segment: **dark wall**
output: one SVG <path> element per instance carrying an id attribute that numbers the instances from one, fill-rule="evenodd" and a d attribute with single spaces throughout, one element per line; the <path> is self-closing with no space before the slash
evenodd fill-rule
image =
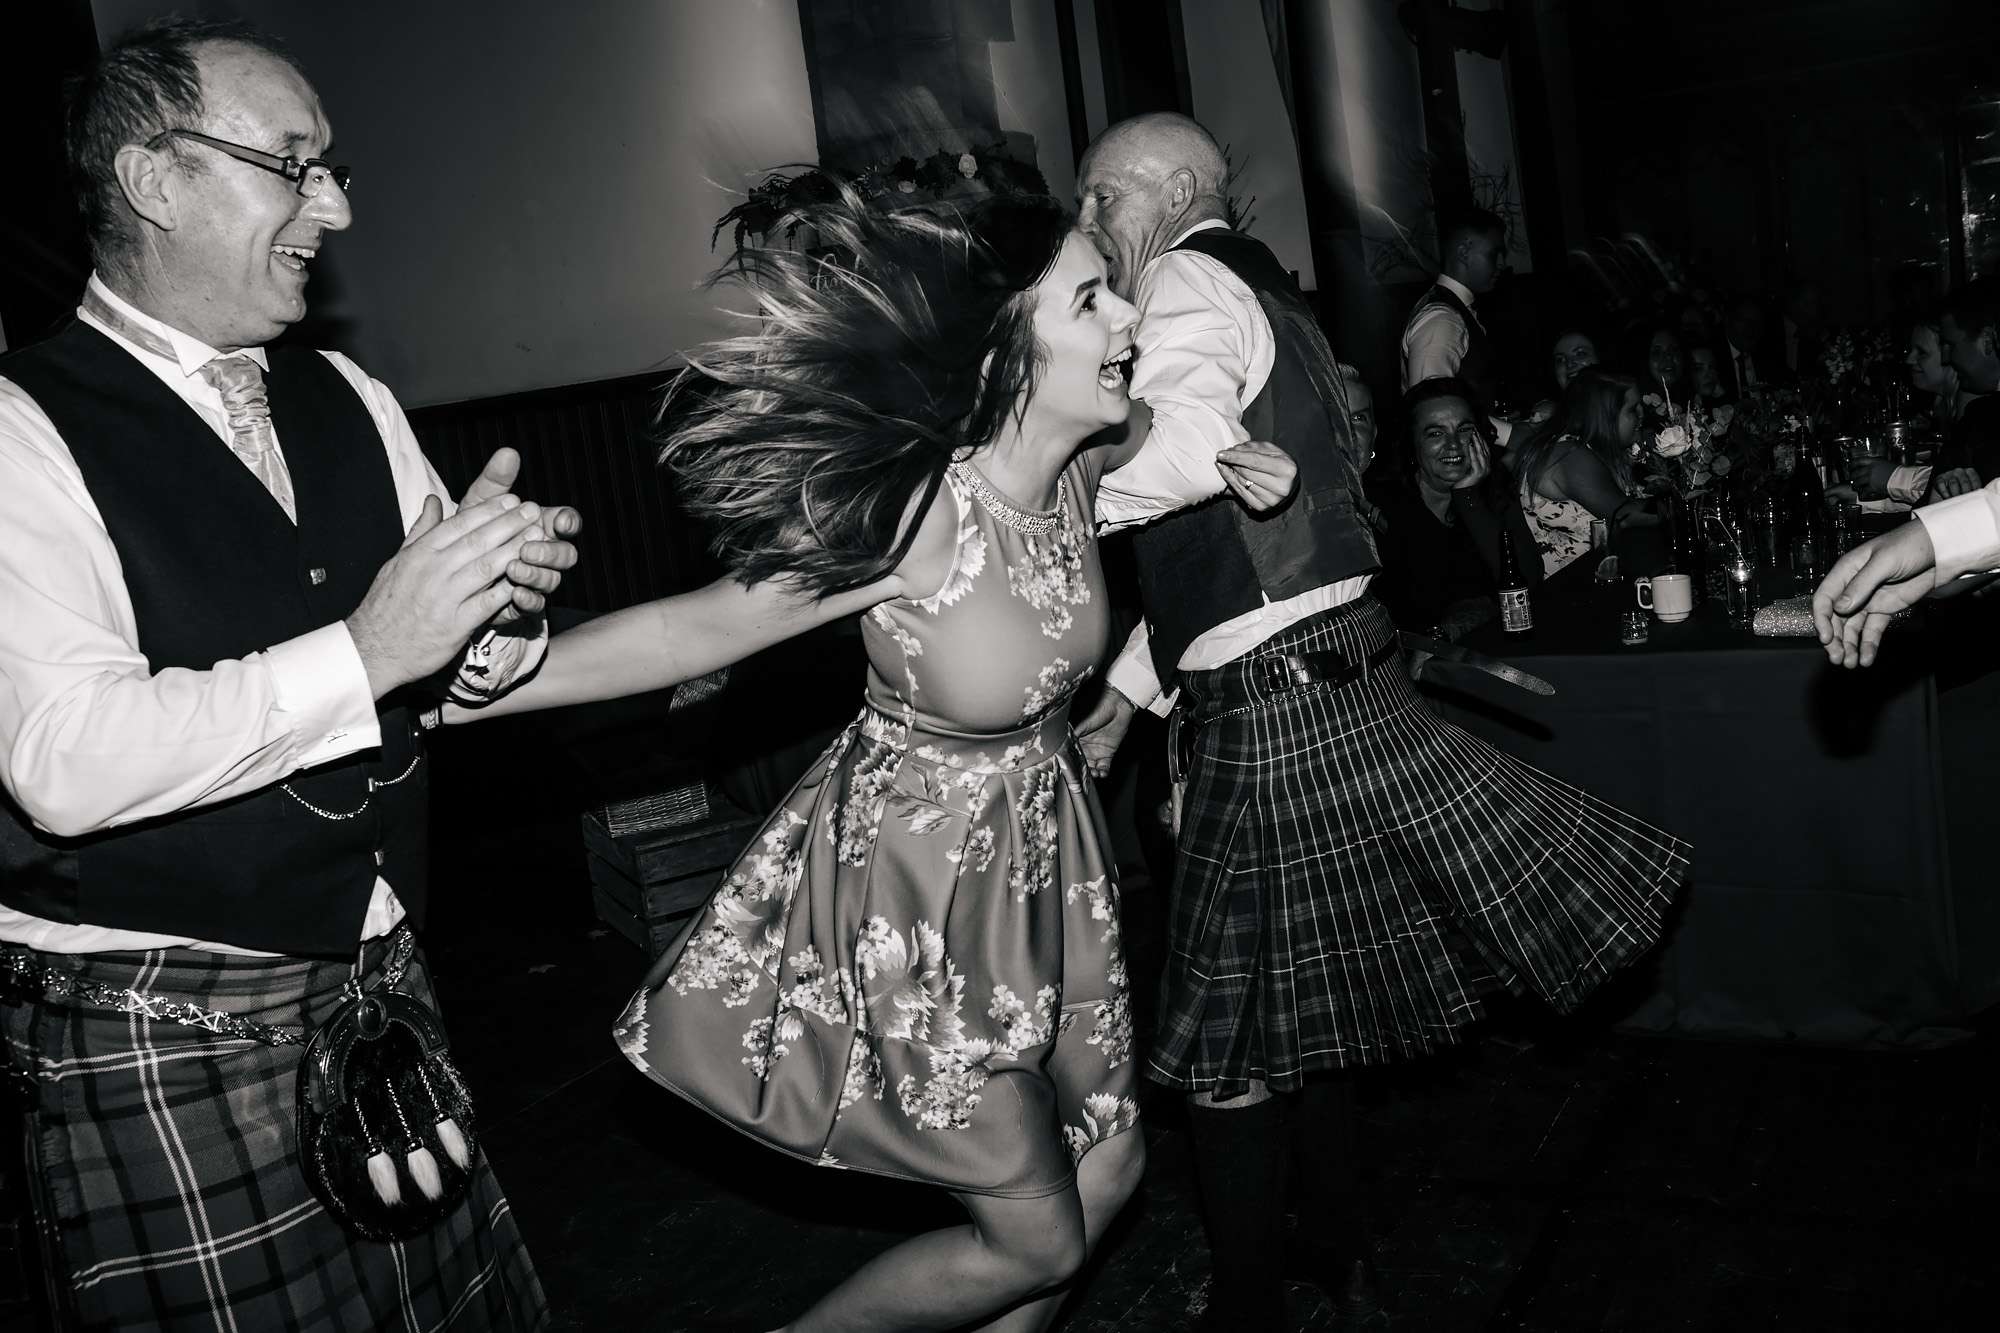
<path id="1" fill-rule="evenodd" d="M 6 40 L 0 42 L 0 182 L 0 311 L 8 346 L 18 347 L 38 337 L 73 310 L 89 268 L 81 225 L 66 178 L 62 152 L 62 85 L 65 78 L 88 64 L 97 49 L 89 0 L 43 0 L 8 15 Z"/>
<path id="2" fill-rule="evenodd" d="M 1598 0 L 1568 6 L 1586 226 L 1599 237 L 1639 231 L 1687 256 L 1724 288 L 1774 292 L 1794 273 L 1819 280 L 1831 320 L 1856 324 L 1887 314 L 1891 276 L 1906 265 L 1924 266 L 1935 288 L 1957 275 L 1956 130 L 1961 102 L 2000 65 L 2000 4 L 1939 0 Z"/>

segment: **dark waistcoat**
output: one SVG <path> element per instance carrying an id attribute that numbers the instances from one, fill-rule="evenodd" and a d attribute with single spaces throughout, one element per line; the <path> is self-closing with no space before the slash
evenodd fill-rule
<path id="1" fill-rule="evenodd" d="M 1473 405 L 1483 409 L 1492 407 L 1496 386 L 1496 370 L 1489 340 L 1482 326 L 1462 300 L 1442 283 L 1436 283 L 1428 290 L 1412 310 L 1411 321 L 1427 308 L 1441 307 L 1454 313 L 1466 329 L 1468 339 L 1466 349 L 1456 374 L 1473 392 L 1478 401 Z"/>
<path id="2" fill-rule="evenodd" d="M 1300 472 L 1296 494 L 1274 513 L 1252 516 L 1229 492 L 1144 527 L 1135 534 L 1134 550 L 1155 667 L 1167 684 L 1187 646 L 1208 630 L 1271 601 L 1284 600 L 1379 567 L 1372 532 L 1365 518 L 1346 399 L 1332 350 L 1289 274 L 1263 244 L 1233 231 L 1211 229 L 1188 236 L 1175 248 L 1203 253 L 1224 265 L 1254 293 L 1272 329 L 1275 353 L 1271 375 L 1241 417 L 1251 438 L 1276 443 L 1296 460 Z"/>
<path id="3" fill-rule="evenodd" d="M 261 483 L 194 411 L 109 337 L 76 320 L 51 338 L 0 359 L 0 374 L 28 393 L 51 419 L 75 459 L 117 552 L 135 615 L 140 649 L 153 672 L 209 669 L 348 617 L 403 538 L 400 509 L 382 439 L 360 397 L 323 355 L 304 349 L 273 350 L 267 380 L 270 408 L 294 486 L 298 523 L 294 525 Z M 378 872 L 391 883 L 414 919 L 422 916 L 427 876 L 425 773 L 411 711 L 390 698 L 378 706 L 383 745 L 293 776 L 289 781 L 248 795 L 75 838 L 53 837 L 0 797 L 0 903 L 51 920 L 182 936 L 290 955 L 352 957 Z"/>

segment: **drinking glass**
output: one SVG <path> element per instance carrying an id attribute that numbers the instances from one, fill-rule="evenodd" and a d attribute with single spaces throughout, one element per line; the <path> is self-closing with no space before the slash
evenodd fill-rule
<path id="1" fill-rule="evenodd" d="M 1741 557 L 1732 557 L 1725 566 L 1726 584 L 1726 607 L 1729 620 L 1734 624 L 1748 625 L 1753 619 L 1757 604 L 1758 570 L 1754 560 Z"/>

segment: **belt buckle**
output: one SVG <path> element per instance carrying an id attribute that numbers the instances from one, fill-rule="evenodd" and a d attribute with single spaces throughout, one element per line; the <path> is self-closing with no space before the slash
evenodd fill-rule
<path id="1" fill-rule="evenodd" d="M 1257 684 L 1272 693 L 1282 693 L 1306 682 L 1303 670 L 1296 667 L 1288 654 L 1269 654 L 1256 659 Z"/>

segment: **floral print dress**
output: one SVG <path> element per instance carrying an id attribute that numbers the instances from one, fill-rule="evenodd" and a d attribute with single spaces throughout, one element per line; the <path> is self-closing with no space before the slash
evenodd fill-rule
<path id="1" fill-rule="evenodd" d="M 870 670 L 864 709 L 777 809 L 704 910 L 654 968 L 615 1028 L 620 1048 L 644 1073 L 752 1136 L 805 1160 L 1008 1197 L 1037 1197 L 1065 1188 L 1090 1147 L 1137 1124 L 1136 1075 L 1116 887 L 1104 819 L 1068 725 L 1070 698 L 1108 648 L 1109 614 L 1090 518 L 1097 475 L 1086 455 L 1063 474 L 1057 510 L 1038 514 L 1009 503 L 969 463 L 954 465 L 937 502 L 954 506 L 960 528 L 953 570 L 934 597 L 881 603 L 863 618 Z"/>
<path id="2" fill-rule="evenodd" d="M 1524 478 L 1520 487 L 1520 500 L 1542 561 L 1544 577 L 1551 577 L 1574 560 L 1591 551 L 1591 528 L 1596 516 L 1575 500 L 1550 498 L 1533 489 Z M 1568 436 L 1571 447 L 1584 447 L 1574 436 Z M 1551 463 L 1567 449 L 1551 456 Z"/>

